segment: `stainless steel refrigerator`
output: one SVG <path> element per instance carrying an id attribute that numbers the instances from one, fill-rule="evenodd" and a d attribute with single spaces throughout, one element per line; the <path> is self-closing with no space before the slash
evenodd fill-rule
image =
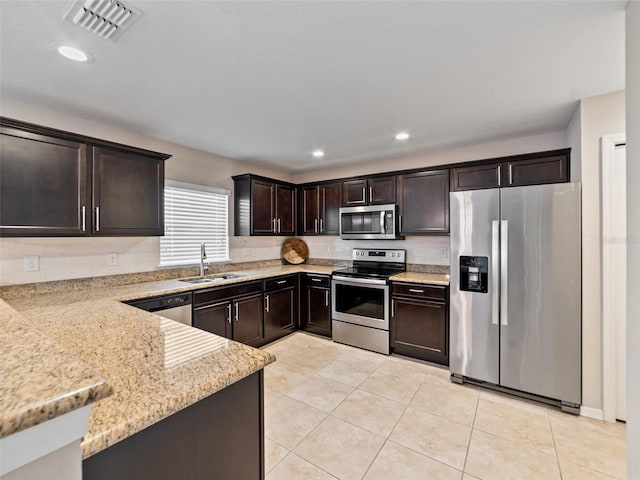
<path id="1" fill-rule="evenodd" d="M 560 402 L 563 409 L 575 412 L 581 402 L 581 238 L 580 185 L 576 183 L 557 184 L 457 192 L 450 193 L 451 284 L 450 289 L 450 368 L 452 381 L 479 381 Z"/>

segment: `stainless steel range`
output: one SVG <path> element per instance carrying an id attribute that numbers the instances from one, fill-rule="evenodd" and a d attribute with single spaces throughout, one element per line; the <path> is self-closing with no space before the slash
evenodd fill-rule
<path id="1" fill-rule="evenodd" d="M 389 337 L 390 297 L 388 280 L 390 276 L 406 271 L 406 250 L 372 249 L 354 249 L 352 253 L 353 267 L 333 272 L 332 280 L 332 337 L 334 341 L 370 350 L 388 355 L 390 346 Z"/>

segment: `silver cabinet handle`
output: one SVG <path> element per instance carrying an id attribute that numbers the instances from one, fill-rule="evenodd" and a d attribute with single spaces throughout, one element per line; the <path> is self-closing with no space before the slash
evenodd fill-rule
<path id="1" fill-rule="evenodd" d="M 265 310 L 268 314 L 269 310 L 269 295 L 265 295 Z"/>
<path id="2" fill-rule="evenodd" d="M 373 188 L 371 185 L 369 188 L 369 201 L 372 202 L 373 202 Z"/>
<path id="3" fill-rule="evenodd" d="M 272 221 L 272 231 L 273 233 L 277 233 L 276 220 L 276 218 L 273 218 Z"/>
<path id="4" fill-rule="evenodd" d="M 312 281 L 317 282 L 321 282 L 322 280 L 323 279 L 315 278 L 311 278 Z"/>
<path id="5" fill-rule="evenodd" d="M 99 231 L 100 229 L 100 207 L 96 207 L 96 231 Z"/>
<path id="6" fill-rule="evenodd" d="M 365 204 L 367 203 L 366 194 L 366 188 L 364 187 L 362 187 L 363 203 Z"/>
<path id="7" fill-rule="evenodd" d="M 324 220 L 322 219 L 320 219 L 320 233 L 323 233 L 324 231 Z"/>
<path id="8" fill-rule="evenodd" d="M 411 288 L 410 287 L 409 292 L 416 293 L 424 293 L 424 290 L 420 289 L 415 289 Z"/>
<path id="9" fill-rule="evenodd" d="M 497 185 L 500 186 L 501 186 L 501 172 L 502 166 L 500 165 L 498 165 L 497 172 Z"/>
<path id="10" fill-rule="evenodd" d="M 501 256 L 500 261 L 501 275 L 500 284 L 501 304 L 500 308 L 501 314 L 501 320 L 503 327 L 508 325 L 508 220 L 501 220 L 501 238 L 500 242 L 501 246 Z"/>
<path id="11" fill-rule="evenodd" d="M 509 177 L 509 185 L 512 185 L 513 183 L 512 166 L 513 166 L 510 162 L 509 167 L 508 173 Z"/>
<path id="12" fill-rule="evenodd" d="M 318 233 L 318 220 L 317 217 L 314 221 L 314 233 Z"/>
<path id="13" fill-rule="evenodd" d="M 231 304 L 230 302 L 227 306 L 228 319 L 227 319 L 229 324 L 231 324 Z"/>
<path id="14" fill-rule="evenodd" d="M 395 300 L 392 299 L 391 304 L 391 316 L 394 317 L 395 317 Z"/>
<path id="15" fill-rule="evenodd" d="M 279 280 L 281 281 L 277 281 L 276 284 L 280 285 L 288 282 L 286 281 L 288 280 Z"/>
<path id="16" fill-rule="evenodd" d="M 325 290 L 325 306 L 328 307 L 329 305 L 329 290 Z"/>
<path id="17" fill-rule="evenodd" d="M 380 211 L 380 233 L 385 233 L 385 213 L 387 213 L 383 210 L 384 211 Z"/>
<path id="18" fill-rule="evenodd" d="M 235 306 L 235 321 L 238 322 L 239 320 L 239 305 L 236 301 Z"/>
<path id="19" fill-rule="evenodd" d="M 81 214 L 82 218 L 81 220 L 82 228 L 82 232 L 85 232 L 86 230 L 86 206 L 83 205 L 81 208 Z"/>
<path id="20" fill-rule="evenodd" d="M 499 288 L 500 284 L 499 269 L 499 239 L 500 225 L 498 220 L 492 222 L 492 239 L 491 248 L 492 252 L 491 257 L 491 269 L 489 273 L 491 280 L 491 285 L 492 293 L 491 291 L 492 312 L 491 314 L 492 324 L 498 325 L 499 321 Z"/>
<path id="21" fill-rule="evenodd" d="M 281 220 L 279 217 L 277 220 L 277 233 L 280 233 L 281 231 Z"/>

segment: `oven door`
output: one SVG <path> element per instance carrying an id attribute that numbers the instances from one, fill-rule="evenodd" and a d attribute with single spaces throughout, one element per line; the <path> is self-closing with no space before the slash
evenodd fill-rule
<path id="1" fill-rule="evenodd" d="M 332 276 L 332 319 L 383 330 L 389 330 L 389 287 L 384 280 Z"/>

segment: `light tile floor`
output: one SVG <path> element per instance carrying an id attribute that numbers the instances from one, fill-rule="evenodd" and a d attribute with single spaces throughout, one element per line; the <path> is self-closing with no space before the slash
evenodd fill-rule
<path id="1" fill-rule="evenodd" d="M 565 414 L 549 407 L 466 385 L 451 384 L 447 370 L 396 356 L 389 357 L 338 344 L 318 336 L 297 332 L 264 348 L 276 355 L 279 360 L 265 369 L 265 461 L 268 480 L 413 480 L 511 480 L 608 480 L 625 478 L 625 425 L 611 424 Z"/>

